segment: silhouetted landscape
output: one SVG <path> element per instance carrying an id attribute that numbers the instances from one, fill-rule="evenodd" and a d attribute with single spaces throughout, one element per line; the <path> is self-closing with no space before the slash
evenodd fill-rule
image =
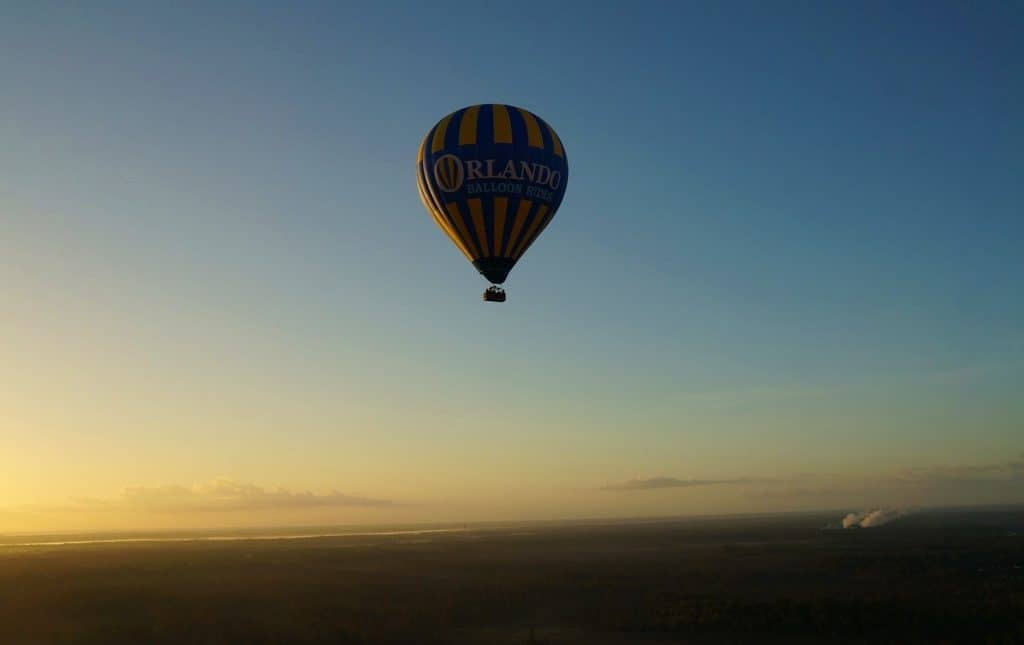
<path id="1" fill-rule="evenodd" d="M 976 511 L 930 511 L 911 514 L 879 527 L 842 529 L 838 513 L 703 519 L 508 525 L 471 525 L 454 531 L 260 540 L 149 542 L 16 546 L 12 537 L 0 549 L 0 643 L 598 643 L 863 642 L 1024 643 L 1024 508 Z"/>

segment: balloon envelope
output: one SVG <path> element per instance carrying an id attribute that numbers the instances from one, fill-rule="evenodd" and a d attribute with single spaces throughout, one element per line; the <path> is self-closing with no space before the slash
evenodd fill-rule
<path id="1" fill-rule="evenodd" d="M 428 132 L 419 149 L 417 167 L 417 182 L 421 199 L 436 223 L 475 267 L 492 283 L 502 284 L 511 269 L 551 221 L 563 198 L 568 178 L 567 156 L 559 137 L 545 121 L 525 109 L 499 104 L 482 104 L 464 108 L 444 117 Z"/>

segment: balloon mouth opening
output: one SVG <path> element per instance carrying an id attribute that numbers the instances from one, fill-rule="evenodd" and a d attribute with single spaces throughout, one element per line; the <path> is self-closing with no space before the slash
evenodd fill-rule
<path id="1" fill-rule="evenodd" d="M 509 273 L 516 261 L 510 258 L 492 257 L 476 259 L 473 264 L 477 269 L 487 280 L 496 285 L 500 285 L 506 280 Z"/>

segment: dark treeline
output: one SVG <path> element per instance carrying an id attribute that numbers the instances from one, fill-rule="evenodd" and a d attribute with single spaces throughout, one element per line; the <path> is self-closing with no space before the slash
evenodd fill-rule
<path id="1" fill-rule="evenodd" d="M 137 544 L 28 548 L 0 550 L 0 643 L 522 643 L 739 642 L 1024 643 L 1024 540 L 1019 531 L 1024 513 L 914 515 L 877 529 L 821 530 L 826 518 L 803 516 L 763 519 L 666 522 L 611 526 L 547 526 L 516 532 L 484 531 L 438 536 L 355 537 L 266 542 Z"/>

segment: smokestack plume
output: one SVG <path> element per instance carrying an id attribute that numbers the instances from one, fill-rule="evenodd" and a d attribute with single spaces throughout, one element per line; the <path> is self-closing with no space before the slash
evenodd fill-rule
<path id="1" fill-rule="evenodd" d="M 842 520 L 841 524 L 843 529 L 858 528 L 871 528 L 881 526 L 906 515 L 910 512 L 905 509 L 877 509 L 875 510 L 858 512 L 847 514 Z"/>

